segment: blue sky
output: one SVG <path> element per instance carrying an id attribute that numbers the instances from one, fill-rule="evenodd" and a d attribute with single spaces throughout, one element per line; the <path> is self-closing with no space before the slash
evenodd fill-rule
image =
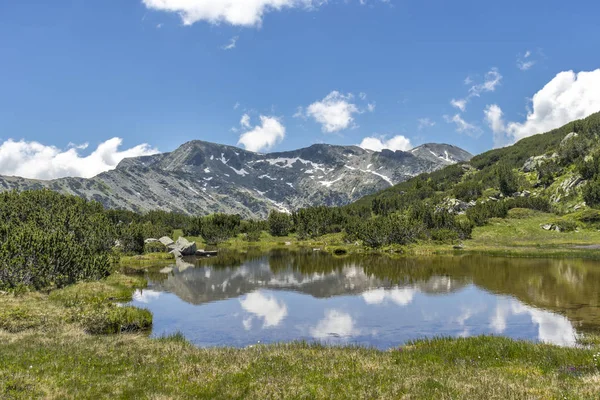
<path id="1" fill-rule="evenodd" d="M 14 168 L 20 160 L 32 164 L 53 163 L 60 174 L 89 175 L 97 171 L 68 170 L 63 164 L 99 161 L 98 170 L 106 169 L 126 155 L 172 150 L 188 140 L 200 139 L 266 151 L 289 150 L 317 143 L 358 144 L 370 137 L 379 146 L 405 149 L 426 142 L 450 142 L 476 154 L 600 110 L 600 25 L 600 3 L 591 0 L 571 2 L 548 0 L 489 2 L 485 1 L 397 0 L 255 0 L 256 10 L 243 0 L 94 0 L 87 1 L 7 0 L 0 3 L 0 173 L 39 176 L 28 167 Z M 122 144 L 113 141 L 101 155 L 96 146 L 112 138 L 122 138 Z M 467 100 L 463 110 L 451 104 L 452 100 Z"/>

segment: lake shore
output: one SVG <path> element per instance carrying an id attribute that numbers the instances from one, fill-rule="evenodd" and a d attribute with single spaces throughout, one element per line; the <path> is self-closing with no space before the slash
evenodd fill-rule
<path id="1" fill-rule="evenodd" d="M 597 398 L 600 394 L 600 340 L 595 335 L 581 338 L 582 345 L 573 349 L 496 337 L 424 340 L 386 351 L 352 347 L 332 347 L 303 343 L 253 346 L 245 349 L 223 348 L 199 349 L 179 335 L 160 339 L 147 338 L 147 333 L 153 317 L 148 311 L 116 305 L 130 301 L 134 290 L 146 287 L 145 279 L 116 272 L 106 280 L 78 284 L 48 293 L 29 292 L 0 295 L 0 397 L 13 398 L 282 398 L 433 398 L 449 397 L 472 398 Z M 240 251 L 280 249 L 320 251 L 336 254 L 386 254 L 394 257 L 481 254 L 515 257 L 599 258 L 600 233 L 594 230 L 564 233 L 545 231 L 539 227 L 548 217 L 540 214 L 534 218 L 493 220 L 486 226 L 474 230 L 473 238 L 463 243 L 464 249 L 456 250 L 453 244 L 421 243 L 413 246 L 372 249 L 345 243 L 342 234 L 330 235 L 314 240 L 302 241 L 293 236 L 278 239 L 264 234 L 259 243 L 250 243 L 239 237 L 222 244 L 222 250 Z M 174 262 L 170 256 L 159 253 L 122 259 L 122 263 L 135 268 Z"/>
<path id="2" fill-rule="evenodd" d="M 242 235 L 217 245 L 219 249 L 231 251 L 266 251 L 277 249 L 322 251 L 341 256 L 348 254 L 384 254 L 392 257 L 419 256 L 460 255 L 474 254 L 507 257 L 588 259 L 600 260 L 600 230 L 588 227 L 569 232 L 546 231 L 541 227 L 553 219 L 555 215 L 531 211 L 527 218 L 510 217 L 505 219 L 491 219 L 487 225 L 475 228 L 471 239 L 455 243 L 421 242 L 405 246 L 394 245 L 377 248 L 370 248 L 358 243 L 348 243 L 343 233 L 326 235 L 313 239 L 301 239 L 294 235 L 275 237 L 263 232 L 258 242 L 247 242 Z M 158 253 L 129 257 L 122 257 L 121 265 L 137 265 L 144 266 L 150 264 L 171 263 L 174 258 L 167 254 Z M 203 242 L 202 238 L 188 237 L 189 241 L 196 241 L 200 248 L 212 247 Z M 174 234 L 175 240 L 183 233 L 179 231 Z"/>
<path id="3" fill-rule="evenodd" d="M 243 349 L 229 348 L 197 348 L 180 335 L 157 339 L 149 338 L 146 333 L 152 316 L 132 308 L 126 313 L 116 304 L 130 301 L 134 291 L 146 285 L 145 279 L 116 272 L 104 281 L 82 283 L 48 293 L 1 294 L 0 300 L 0 397 L 13 398 L 254 398 L 420 398 L 456 397 L 477 399 L 536 398 L 597 398 L 600 394 L 600 339 L 595 336 L 583 336 L 578 347 L 568 348 L 491 336 L 450 339 L 422 340 L 384 351 L 350 346 L 340 347 L 303 343 L 263 345 L 258 343 Z"/>

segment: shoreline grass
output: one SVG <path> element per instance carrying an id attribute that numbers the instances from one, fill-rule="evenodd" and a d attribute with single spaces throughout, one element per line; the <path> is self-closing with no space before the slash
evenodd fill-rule
<path id="1" fill-rule="evenodd" d="M 0 294 L 0 398 L 20 399 L 185 398 L 226 398 L 253 399 L 276 398 L 455 398 L 478 399 L 563 398 L 600 398 L 600 338 L 586 335 L 578 347 L 566 348 L 499 337 L 446 338 L 419 340 L 386 351 L 352 346 L 326 346 L 314 343 L 295 343 L 251 346 L 247 348 L 197 348 L 180 335 L 152 340 L 142 332 L 150 326 L 152 317 L 149 312 L 131 307 L 119 307 L 117 303 L 131 300 L 134 290 L 148 285 L 143 278 L 116 273 L 102 281 L 81 283 L 48 293 Z M 338 247 L 335 236 L 317 241 L 323 249 Z"/>
<path id="2" fill-rule="evenodd" d="M 151 339 L 138 335 L 91 336 L 76 329 L 64 328 L 50 335 L 34 331 L 10 334 L 0 331 L 0 397 L 18 399 L 43 398 L 49 399 L 154 398 L 218 398 L 237 399 L 294 398 L 328 399 L 333 398 L 465 398 L 469 399 L 574 398 L 598 398 L 600 394 L 600 373 L 596 347 L 582 348 L 562 348 L 550 345 L 515 341 L 498 337 L 476 337 L 464 339 L 437 339 L 417 341 L 402 347 L 385 351 L 356 347 L 331 347 L 310 343 L 259 345 L 243 349 L 223 348 L 197 349 L 179 335 L 158 339 Z"/>

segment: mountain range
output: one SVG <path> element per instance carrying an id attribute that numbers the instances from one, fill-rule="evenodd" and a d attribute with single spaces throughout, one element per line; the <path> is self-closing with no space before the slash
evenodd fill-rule
<path id="1" fill-rule="evenodd" d="M 47 188 L 61 193 L 72 194 L 98 201 L 108 208 L 117 208 L 141 212 L 157 209 L 199 215 L 221 212 L 240 214 L 244 217 L 265 217 L 270 210 L 290 211 L 302 207 L 319 205 L 338 206 L 347 204 L 425 172 L 431 172 L 452 164 L 470 160 L 471 154 L 455 146 L 444 144 L 425 144 L 408 151 L 373 151 L 354 146 L 340 146 L 317 144 L 298 150 L 266 154 L 254 153 L 236 147 L 200 141 L 190 141 L 172 152 L 134 158 L 125 159 L 114 169 L 90 178 L 64 178 L 46 181 L 4 176 L 0 176 L 0 190 L 26 190 Z"/>

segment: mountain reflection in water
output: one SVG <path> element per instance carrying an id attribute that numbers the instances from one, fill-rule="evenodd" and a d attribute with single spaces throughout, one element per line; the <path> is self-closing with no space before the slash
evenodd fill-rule
<path id="1" fill-rule="evenodd" d="M 598 263 L 578 260 L 510 259 L 477 256 L 393 259 L 380 256 L 337 257 L 317 252 L 274 251 L 266 254 L 224 253 L 215 259 L 181 261 L 169 268 L 150 268 L 147 274 L 150 283 L 148 289 L 136 292 L 132 304 L 149 309 L 154 313 L 153 335 L 158 336 L 180 332 L 198 346 L 245 346 L 258 343 L 316 340 L 333 344 L 358 344 L 386 349 L 419 338 L 441 336 L 453 337 L 492 334 L 569 346 L 575 344 L 578 331 L 597 331 L 599 326 L 600 267 Z"/>

